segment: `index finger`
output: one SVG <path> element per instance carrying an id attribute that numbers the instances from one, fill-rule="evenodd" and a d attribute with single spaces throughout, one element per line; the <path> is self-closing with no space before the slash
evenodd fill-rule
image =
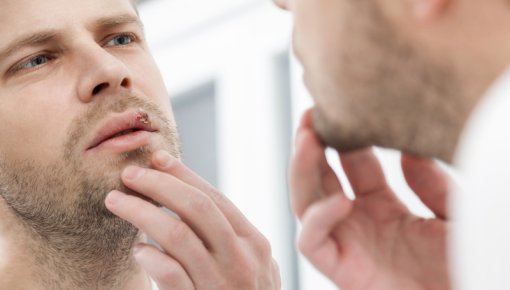
<path id="1" fill-rule="evenodd" d="M 251 234 L 256 229 L 232 202 L 213 186 L 201 177 L 196 174 L 182 163 L 182 162 L 165 151 L 157 151 L 152 158 L 152 163 L 155 168 L 156 169 L 169 174 L 189 185 L 194 187 L 210 197 L 227 219 L 236 233 L 245 236 Z"/>

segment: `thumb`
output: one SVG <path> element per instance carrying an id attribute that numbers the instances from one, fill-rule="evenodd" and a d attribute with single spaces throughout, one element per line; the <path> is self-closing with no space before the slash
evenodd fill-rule
<path id="1" fill-rule="evenodd" d="M 298 240 L 298 247 L 301 253 L 319 270 L 327 275 L 337 270 L 338 266 L 341 261 L 340 245 L 340 241 L 333 237 L 333 233 L 338 226 L 349 216 L 352 210 L 352 201 L 347 198 L 343 193 L 340 192 L 324 197 L 310 206 L 306 211 L 302 220 L 302 230 Z"/>

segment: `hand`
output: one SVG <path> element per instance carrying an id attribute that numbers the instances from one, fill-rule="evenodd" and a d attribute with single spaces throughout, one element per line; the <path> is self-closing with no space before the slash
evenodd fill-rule
<path id="1" fill-rule="evenodd" d="M 450 289 L 446 258 L 446 245 L 447 219 L 446 199 L 448 188 L 448 180 L 432 161 L 404 155 L 402 157 L 402 167 L 407 183 L 416 194 L 437 216 L 433 219 L 424 219 L 414 216 L 397 198 L 386 182 L 380 164 L 370 149 L 363 150 L 341 155 L 341 163 L 356 196 L 355 200 L 348 199 L 344 194 L 338 178 L 328 164 L 324 154 L 325 149 L 319 142 L 311 127 L 309 112 L 304 118 L 298 131 L 295 156 L 291 162 L 290 172 L 291 201 L 294 212 L 302 222 L 302 231 L 298 240 L 298 247 L 313 265 L 343 290 L 379 290 L 412 289 L 443 290 Z"/>
<path id="2" fill-rule="evenodd" d="M 110 193 L 105 201 L 108 209 L 118 216 L 128 221 L 148 235 L 160 245 L 162 250 L 148 244 L 140 244 L 135 247 L 135 258 L 156 282 L 161 290 L 177 289 L 182 290 L 247 290 L 280 290 L 280 281 L 278 268 L 271 255 L 271 250 L 268 242 L 226 197 L 166 152 L 159 151 L 152 158 L 153 169 L 145 169 L 132 166 L 125 169 L 122 175 L 122 180 L 127 187 L 161 204 L 176 213 L 181 219 L 169 215 L 153 204 L 135 196 L 115 191 Z"/>

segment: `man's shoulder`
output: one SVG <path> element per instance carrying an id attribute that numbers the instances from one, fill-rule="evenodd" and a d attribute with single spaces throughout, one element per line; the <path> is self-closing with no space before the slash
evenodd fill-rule
<path id="1" fill-rule="evenodd" d="M 510 210 L 510 169 L 510 92 L 510 70 L 501 77 L 482 99 L 470 118 L 466 126 L 459 145 L 456 161 L 462 180 L 459 191 L 452 195 L 450 201 L 452 212 L 452 220 L 456 223 L 452 230 L 451 240 L 452 260 L 454 272 L 453 277 L 459 289 L 466 290 L 491 289 L 501 289 L 501 285 L 507 284 L 510 266 Z"/>

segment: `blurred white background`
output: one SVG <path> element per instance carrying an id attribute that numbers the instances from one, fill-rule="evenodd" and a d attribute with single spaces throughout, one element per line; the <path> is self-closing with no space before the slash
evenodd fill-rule
<path id="1" fill-rule="evenodd" d="M 336 289 L 295 252 L 296 223 L 289 209 L 286 179 L 287 164 L 292 151 L 293 133 L 303 110 L 312 105 L 311 100 L 301 83 L 301 68 L 289 53 L 291 38 L 291 16 L 277 9 L 270 0 L 144 0 L 139 6 L 150 46 L 165 78 L 182 138 L 184 162 L 226 194 L 271 242 L 275 258 L 280 265 L 284 290 L 331 290 Z M 403 180 L 399 165 L 399 154 L 389 151 L 378 150 L 389 180 L 413 212 L 425 216 L 431 215 L 409 191 Z M 342 174 L 333 152 L 329 152 L 331 161 L 338 173 Z"/>

